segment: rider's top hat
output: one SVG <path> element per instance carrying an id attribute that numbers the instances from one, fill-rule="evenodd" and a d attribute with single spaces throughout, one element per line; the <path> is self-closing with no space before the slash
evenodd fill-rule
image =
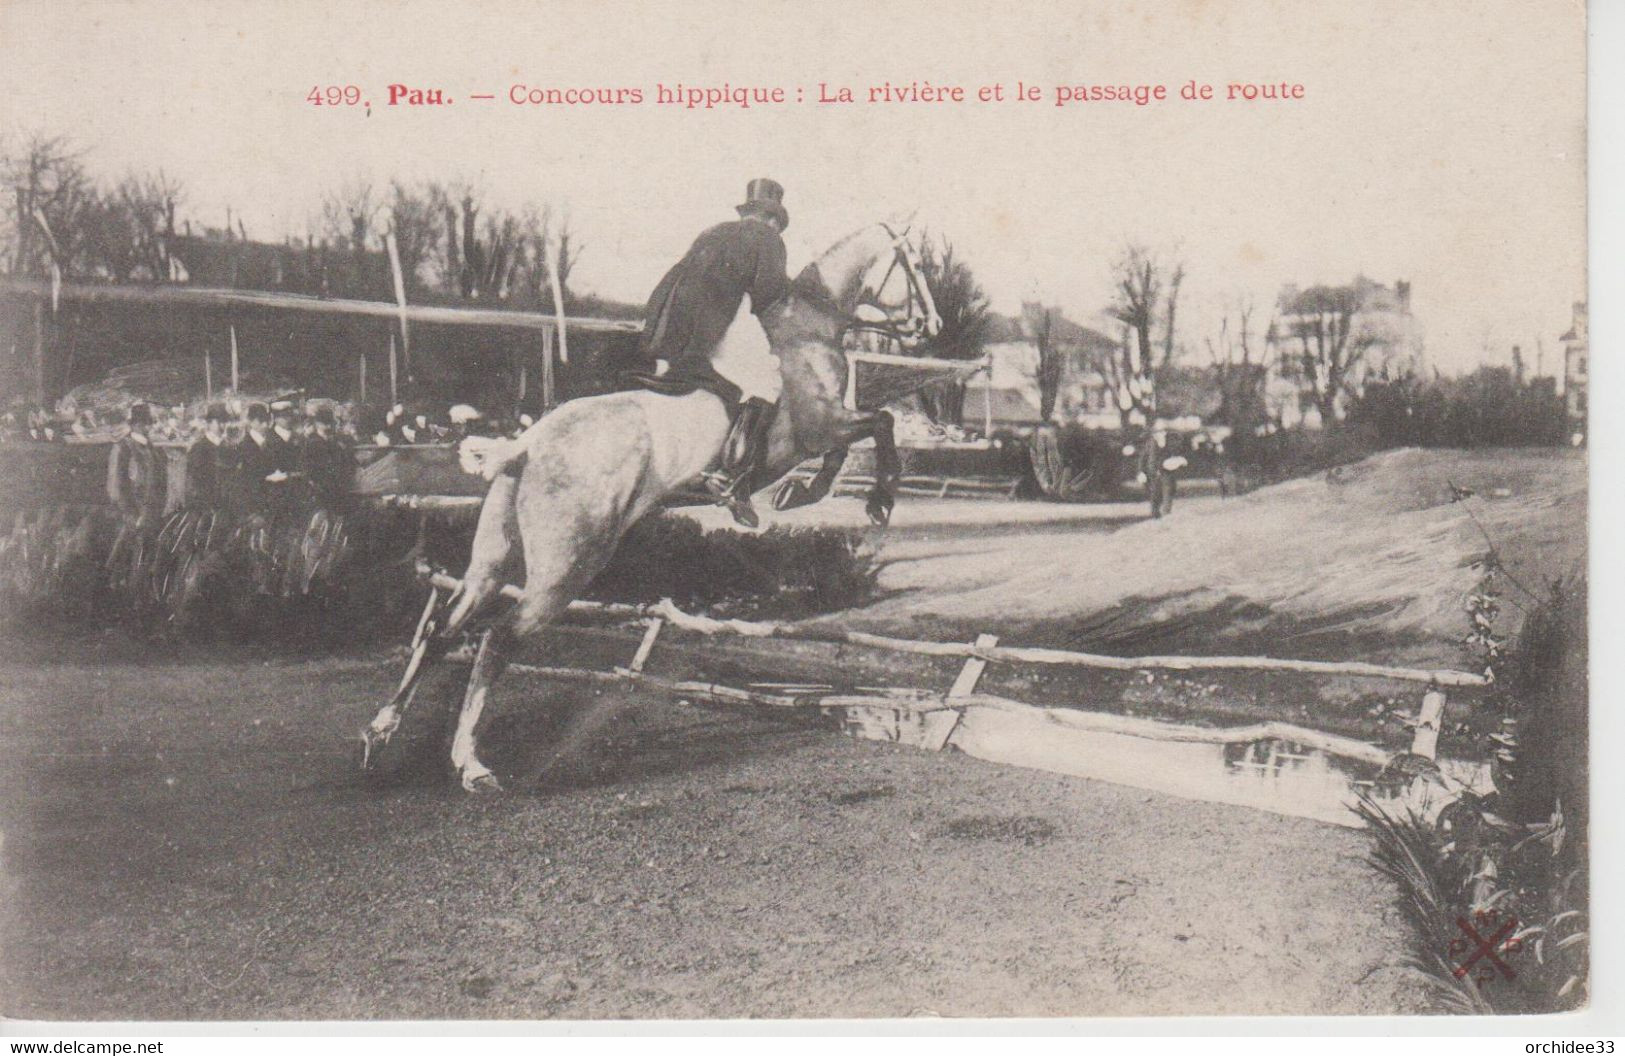
<path id="1" fill-rule="evenodd" d="M 127 424 L 132 427 L 139 426 L 151 426 L 153 422 L 153 417 L 149 406 L 141 401 L 130 405 L 127 414 Z"/>
<path id="2" fill-rule="evenodd" d="M 751 212 L 762 212 L 775 217 L 779 220 L 781 229 L 788 228 L 789 215 L 782 203 L 784 194 L 783 186 L 771 179 L 763 178 L 750 180 L 747 187 L 746 201 L 735 208 L 743 216 Z"/>

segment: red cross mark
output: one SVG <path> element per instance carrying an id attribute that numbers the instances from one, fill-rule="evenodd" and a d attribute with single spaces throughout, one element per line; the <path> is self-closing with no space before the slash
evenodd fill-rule
<path id="1" fill-rule="evenodd" d="M 1459 928 L 1475 946 L 1470 956 L 1453 970 L 1457 979 L 1466 977 L 1473 965 L 1486 957 L 1490 963 L 1487 967 L 1494 966 L 1509 980 L 1514 979 L 1516 973 L 1497 954 L 1497 949 L 1507 937 L 1513 933 L 1519 924 L 1515 918 L 1510 918 L 1486 941 L 1465 918 L 1458 918 L 1456 922 Z M 1516 948 L 1513 943 L 1508 943 L 1501 949 L 1507 953 Z M 1487 978 L 1494 978 L 1495 971 L 1491 970 Z M 1481 975 L 1478 981 L 1481 985 L 1485 978 Z M 1460 940 L 1451 946 L 1456 947 Z"/>

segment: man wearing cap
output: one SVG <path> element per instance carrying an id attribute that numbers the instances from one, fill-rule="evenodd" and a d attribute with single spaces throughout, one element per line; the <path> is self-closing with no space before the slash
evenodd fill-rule
<path id="1" fill-rule="evenodd" d="M 273 432 L 280 441 L 295 449 L 300 441 L 295 430 L 298 423 L 298 413 L 292 400 L 277 400 L 270 405 L 273 423 Z"/>
<path id="2" fill-rule="evenodd" d="M 114 444 L 109 454 L 107 488 L 109 500 L 127 518 L 144 524 L 153 520 L 162 509 L 165 495 L 165 469 L 162 456 L 152 445 L 149 434 L 153 423 L 150 407 L 144 403 L 134 403 L 127 413 L 127 433 Z"/>
<path id="3" fill-rule="evenodd" d="M 220 567 L 219 551 L 236 522 L 230 513 L 240 507 L 234 477 L 237 466 L 236 445 L 228 433 L 234 418 L 222 403 L 209 404 L 184 457 L 182 500 L 159 534 L 153 579 L 160 592 L 158 600 L 167 608 L 170 620 L 183 621 L 189 619 L 194 601 Z"/>
<path id="4" fill-rule="evenodd" d="M 292 447 L 274 431 L 271 411 L 265 403 L 253 402 L 248 405 L 244 414 L 246 433 L 236 448 L 235 479 L 236 498 L 246 512 L 274 513 L 282 502 L 286 491 L 283 486 L 295 468 L 291 462 L 293 455 Z"/>
<path id="5" fill-rule="evenodd" d="M 759 521 L 750 501 L 753 473 L 760 466 L 779 398 L 779 377 L 769 349 L 731 358 L 734 362 L 719 370 L 716 354 L 749 297 L 749 311 L 759 319 L 789 292 L 785 248 L 781 235 L 789 223 L 781 185 L 767 178 L 749 182 L 745 202 L 736 207 L 740 219 L 715 225 L 700 234 L 683 258 L 666 273 L 649 299 L 638 356 L 646 369 L 628 375 L 635 383 L 665 393 L 684 394 L 704 388 L 739 410 L 724 448 L 722 470 L 707 475 L 704 482 L 720 504 L 727 506 L 739 523 L 755 528 Z M 664 373 L 657 373 L 660 359 L 670 365 Z"/>
<path id="6" fill-rule="evenodd" d="M 245 410 L 246 436 L 237 444 L 233 491 L 238 513 L 246 516 L 248 548 L 260 558 L 254 573 L 261 593 L 275 593 L 279 588 L 280 576 L 285 564 L 278 553 L 279 533 L 288 513 L 292 510 L 294 496 L 289 482 L 296 469 L 294 448 L 274 430 L 272 410 L 263 402 L 252 402 Z"/>

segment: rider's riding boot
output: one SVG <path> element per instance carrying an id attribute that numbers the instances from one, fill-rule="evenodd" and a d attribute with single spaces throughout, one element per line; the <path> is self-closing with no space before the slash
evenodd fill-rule
<path id="1" fill-rule="evenodd" d="M 706 473 L 703 478 L 706 487 L 716 498 L 718 504 L 726 506 L 739 524 L 751 528 L 759 527 L 759 518 L 751 502 L 755 472 L 760 468 L 765 458 L 767 439 L 778 409 L 777 404 L 753 396 L 745 402 L 736 417 L 724 446 L 721 469 Z"/>

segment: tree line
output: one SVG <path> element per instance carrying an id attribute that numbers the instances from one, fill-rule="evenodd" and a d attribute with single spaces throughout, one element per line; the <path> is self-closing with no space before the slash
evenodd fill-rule
<path id="1" fill-rule="evenodd" d="M 398 180 L 381 185 L 355 180 L 325 194 L 302 245 L 283 240 L 284 257 L 270 267 L 281 287 L 325 294 L 359 296 L 389 294 L 391 241 L 410 296 L 552 307 L 554 281 L 567 304 L 577 302 L 569 281 L 584 249 L 567 213 L 546 205 L 513 211 L 493 205 L 471 184 L 430 180 L 412 185 Z M 247 245 L 251 239 L 241 218 L 227 214 L 224 227 L 203 227 L 193 236 L 191 222 L 180 215 L 188 197 L 185 185 L 162 170 L 132 172 L 116 180 L 98 179 L 87 166 L 84 151 L 66 137 L 38 134 L 0 144 L 0 175 L 8 192 L 0 234 L 0 264 L 9 275 L 37 279 L 160 283 L 184 278 L 189 265 L 179 250 L 196 241 Z"/>
<path id="2" fill-rule="evenodd" d="M 1290 381 L 1295 399 L 1328 426 L 1352 420 L 1416 442 L 1476 442 L 1490 436 L 1562 437 L 1563 411 L 1522 376 L 1476 374 L 1473 381 L 1418 377 L 1398 352 L 1409 338 L 1394 327 L 1409 311 L 1372 311 L 1376 295 L 1408 301 L 1407 283 L 1387 288 L 1366 282 L 1285 290 L 1265 319 L 1251 299 L 1236 297 L 1209 332 L 1194 340 L 1181 313 L 1188 266 L 1177 253 L 1130 243 L 1110 263 L 1111 296 L 1100 312 L 1105 332 L 1078 325 L 1055 306 L 1025 303 L 1017 323 L 1038 354 L 1034 375 L 1043 420 L 1052 420 L 1067 379 L 1098 375 L 1125 431 L 1133 422 L 1191 413 L 1194 392 L 1203 414 L 1241 434 L 1280 425 L 1287 418 L 1269 379 Z M 585 248 L 567 213 L 544 204 L 511 210 L 493 204 L 472 184 L 438 181 L 375 183 L 356 180 L 326 192 L 302 245 L 268 246 L 286 251 L 247 283 L 334 296 L 393 297 L 391 253 L 397 258 L 409 298 L 553 310 L 555 287 L 568 310 L 585 314 L 636 315 L 642 306 L 617 304 L 573 291 L 570 281 Z M 195 235 L 181 212 L 188 198 L 185 184 L 160 169 L 100 180 L 88 169 L 84 151 L 65 137 L 38 134 L 0 142 L 0 176 L 9 192 L 0 226 L 0 265 L 12 275 L 38 279 L 122 282 L 178 280 L 199 257 L 198 243 L 227 247 L 233 278 L 251 240 L 240 216 Z M 970 264 L 947 237 L 927 231 L 921 239 L 922 264 L 945 325 L 927 354 L 947 358 L 980 358 L 999 323 Z M 962 382 L 929 391 L 922 397 L 928 412 L 941 421 L 963 421 L 965 388 Z M 1489 424 L 1509 414 L 1523 426 Z"/>

